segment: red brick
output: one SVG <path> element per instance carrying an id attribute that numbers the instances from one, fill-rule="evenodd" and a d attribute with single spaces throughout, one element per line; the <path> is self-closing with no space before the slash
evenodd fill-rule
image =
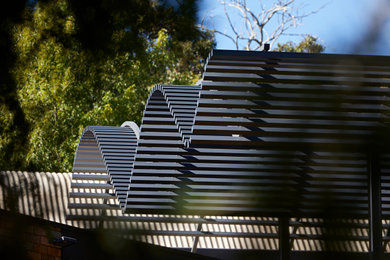
<path id="1" fill-rule="evenodd" d="M 53 247 L 57 249 L 61 249 L 62 247 L 58 245 L 50 245 Z"/>
<path id="2" fill-rule="evenodd" d="M 34 234 L 39 235 L 46 236 L 46 231 L 43 229 L 39 227 L 35 226 L 34 229 Z"/>
<path id="3" fill-rule="evenodd" d="M 41 255 L 39 253 L 31 251 L 27 252 L 28 259 L 35 260 L 41 260 Z"/>
<path id="4" fill-rule="evenodd" d="M 52 227 L 52 230 L 55 231 L 61 232 L 61 228 L 59 227 Z"/>
<path id="5" fill-rule="evenodd" d="M 38 244 L 42 243 L 41 242 L 41 237 L 39 235 L 36 235 L 32 236 L 32 242 Z"/>
<path id="6" fill-rule="evenodd" d="M 44 255 L 48 254 L 48 247 L 43 245 L 41 245 L 40 249 L 40 253 Z"/>
<path id="7" fill-rule="evenodd" d="M 61 257 L 62 256 L 62 252 L 61 248 L 57 248 L 56 253 L 55 257 L 56 256 L 57 257 Z"/>
<path id="8" fill-rule="evenodd" d="M 52 247 L 51 247 L 49 248 L 48 249 L 48 255 L 51 256 L 55 256 L 53 257 L 57 256 L 61 256 L 61 249 L 56 248 Z"/>
<path id="9" fill-rule="evenodd" d="M 53 258 L 47 255 L 41 255 L 41 260 L 50 260 Z"/>
<path id="10" fill-rule="evenodd" d="M 49 245 L 49 244 L 48 240 L 46 236 L 41 236 L 40 243 L 41 241 L 41 244 L 45 245 Z"/>
<path id="11" fill-rule="evenodd" d="M 40 253 L 41 244 L 37 243 L 34 243 L 33 246 L 32 251 L 39 253 Z"/>

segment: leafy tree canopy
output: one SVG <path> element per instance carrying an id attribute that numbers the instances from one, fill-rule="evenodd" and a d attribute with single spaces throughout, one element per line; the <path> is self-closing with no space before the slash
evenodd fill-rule
<path id="1" fill-rule="evenodd" d="M 6 104 L 0 104 L 1 114 L 0 167 L 4 169 L 21 169 L 51 171 L 70 171 L 73 161 L 73 155 L 83 128 L 88 125 L 118 125 L 127 120 L 134 120 L 139 124 L 147 95 L 154 84 L 195 84 L 203 67 L 202 62 L 213 46 L 212 35 L 207 32 L 198 30 L 194 27 L 196 1 L 184 1 L 176 5 L 172 5 L 156 1 L 110 1 L 106 0 L 94 1 L 57 0 L 35 2 L 31 8 L 26 8 L 22 16 L 23 20 L 12 27 L 13 52 L 16 58 L 11 72 L 15 82 L 15 90 L 19 104 L 29 127 L 21 134 L 11 130 L 15 115 Z M 7 149 L 18 139 L 18 135 L 26 135 L 26 141 L 20 149 Z"/>
<path id="2" fill-rule="evenodd" d="M 296 44 L 290 41 L 284 44 L 280 44 L 280 43 L 277 44 L 277 48 L 274 49 L 274 51 L 287 52 L 293 52 L 314 53 L 319 53 L 324 52 L 325 48 L 322 44 L 318 43 L 318 39 L 315 37 L 310 35 L 306 35 L 305 37 L 300 43 Z"/>

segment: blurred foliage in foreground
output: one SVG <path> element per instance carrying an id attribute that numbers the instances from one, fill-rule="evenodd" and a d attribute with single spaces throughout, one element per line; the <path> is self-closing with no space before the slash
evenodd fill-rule
<path id="1" fill-rule="evenodd" d="M 15 86 L 13 90 L 24 115 L 27 126 L 15 128 L 15 113 L 6 102 L 0 102 L 0 169 L 52 171 L 71 171 L 74 153 L 82 130 L 88 125 L 119 125 L 128 119 L 140 123 L 144 107 L 150 88 L 157 84 L 193 84 L 198 80 L 203 67 L 203 62 L 214 45 L 211 33 L 197 30 L 195 26 L 195 13 L 196 1 L 186 1 L 180 6 L 167 6 L 154 1 L 117 1 L 115 5 L 103 0 L 94 2 L 94 9 L 77 1 L 59 0 L 55 1 L 37 1 L 31 6 L 25 8 L 20 21 L 9 26 L 12 48 L 15 57 L 10 72 Z M 182 17 L 193 17 L 189 21 Z"/>

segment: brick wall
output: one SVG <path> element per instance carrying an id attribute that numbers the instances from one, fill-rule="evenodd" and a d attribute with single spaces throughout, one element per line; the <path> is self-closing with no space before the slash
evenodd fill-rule
<path id="1" fill-rule="evenodd" d="M 57 246 L 51 243 L 54 239 L 61 236 L 61 231 L 60 227 L 57 227 L 49 222 L 32 221 L 19 215 L 6 214 L 0 214 L 0 259 L 21 259 L 44 260 L 56 260 L 62 259 L 62 251 L 60 246 Z"/>
<path id="2" fill-rule="evenodd" d="M 45 229 L 35 226 L 29 229 L 30 235 L 32 239 L 28 244 L 27 251 L 27 258 L 37 260 L 43 259 L 54 260 L 61 259 L 61 247 L 54 245 L 48 242 L 53 240 L 56 233 L 60 234 L 60 229 L 55 227 L 46 227 Z"/>

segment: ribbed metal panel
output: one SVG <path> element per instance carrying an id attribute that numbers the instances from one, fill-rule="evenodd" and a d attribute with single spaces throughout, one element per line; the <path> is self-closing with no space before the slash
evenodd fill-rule
<path id="1" fill-rule="evenodd" d="M 86 189 L 91 188 L 95 189 L 108 190 L 113 189 L 114 193 L 113 199 L 118 199 L 120 207 L 124 207 L 126 201 L 128 188 L 129 186 L 138 140 L 134 130 L 128 127 L 91 126 L 87 126 L 83 132 L 76 152 L 73 168 L 74 175 L 72 181 L 72 188 L 82 188 Z M 84 197 L 88 195 L 75 192 L 71 195 Z M 81 205 L 71 204 L 70 207 L 84 207 Z M 111 207 L 119 207 L 115 204 L 112 204 Z M 94 184 L 86 180 L 95 181 Z M 99 208 L 106 207 L 100 204 Z M 105 183 L 95 183 L 101 181 Z"/>
<path id="2" fill-rule="evenodd" d="M 203 79 L 194 122 L 188 143 L 182 145 L 179 140 L 178 122 L 172 116 L 173 107 L 167 94 L 162 94 L 161 85 L 153 89 L 147 104 L 141 130 L 141 138 L 126 207 L 128 212 L 156 212 L 212 215 L 257 214 L 274 216 L 283 213 L 304 217 L 321 215 L 325 211 L 335 215 L 368 217 L 368 194 L 367 161 L 368 151 L 374 146 L 383 150 L 384 146 L 378 140 L 387 129 L 389 106 L 389 68 L 383 57 L 270 53 L 231 51 L 214 51 L 208 60 Z"/>
<path id="3" fill-rule="evenodd" d="M 70 173 L 28 172 L 0 171 L 0 209 L 9 210 L 11 206 L 16 212 L 82 228 L 101 228 L 115 230 L 132 238 L 158 245 L 179 248 L 188 248 L 192 246 L 194 237 L 199 237 L 199 248 L 274 250 L 278 249 L 277 227 L 278 223 L 278 218 L 238 216 L 231 217 L 221 216 L 209 216 L 205 217 L 176 215 L 128 214 L 123 214 L 121 209 L 91 208 L 95 205 L 100 205 L 99 199 L 112 199 L 113 193 L 107 195 L 111 198 L 105 198 L 106 193 L 93 189 L 89 189 L 90 193 L 85 192 L 83 197 L 70 192 L 72 177 Z M 297 221 L 291 218 L 290 225 L 294 228 L 292 246 L 293 250 L 317 251 L 323 249 L 320 241 L 322 234 L 319 220 L 313 219 L 301 219 Z M 357 239 L 352 243 L 335 245 L 339 250 L 359 252 L 367 251 L 367 246 L 364 240 L 358 239 L 367 232 L 367 221 L 355 220 L 346 227 L 353 227 Z M 82 180 L 91 182 L 97 179 L 102 183 L 107 179 L 103 178 L 104 174 L 83 173 Z M 69 208 L 67 204 L 88 205 L 84 208 Z M 10 203 L 12 193 L 16 196 L 15 204 Z M 72 178 L 80 180 L 80 174 L 74 174 Z M 348 234 L 344 224 L 344 230 L 338 231 Z M 197 228 L 199 224 L 203 224 L 201 231 Z M 95 179 L 94 175 L 99 175 Z"/>
<path id="4" fill-rule="evenodd" d="M 184 144 L 187 145 L 187 142 L 192 132 L 196 110 L 198 103 L 201 86 L 171 85 L 157 85 L 152 90 L 147 102 L 145 109 L 142 126 L 141 127 L 142 139 L 153 139 L 155 135 L 165 139 L 174 139 L 175 134 L 170 132 L 178 132 Z M 174 122 L 171 127 L 165 122 Z"/>
<path id="5" fill-rule="evenodd" d="M 208 59 L 201 86 L 173 86 L 159 85 L 152 89 L 145 108 L 134 164 L 131 169 L 124 167 L 126 172 L 131 172 L 131 182 L 119 197 L 124 214 L 164 214 L 196 216 L 255 216 L 262 220 L 267 218 L 280 221 L 281 216 L 287 216 L 292 248 L 297 251 L 306 243 L 310 243 L 314 251 L 345 246 L 346 251 L 368 251 L 370 217 L 374 210 L 369 202 L 372 191 L 372 171 L 380 172 L 380 207 L 385 245 L 386 249 L 389 233 L 387 229 L 390 215 L 388 187 L 389 171 L 388 133 L 390 94 L 390 61 L 389 57 L 371 56 L 229 51 L 214 50 Z M 104 160 L 98 158 L 88 170 L 104 174 Z M 85 153 L 99 148 L 99 141 L 88 143 L 91 138 L 86 135 Z M 276 236 L 275 229 L 259 232 L 259 236 L 270 237 Z M 341 244 L 336 241 L 362 241 L 358 244 Z M 190 229 L 188 235 L 201 236 L 198 230 Z M 123 151 L 112 146 L 110 152 Z M 323 244 L 325 237 L 328 242 Z M 220 236 L 228 235 L 222 232 Z"/>

